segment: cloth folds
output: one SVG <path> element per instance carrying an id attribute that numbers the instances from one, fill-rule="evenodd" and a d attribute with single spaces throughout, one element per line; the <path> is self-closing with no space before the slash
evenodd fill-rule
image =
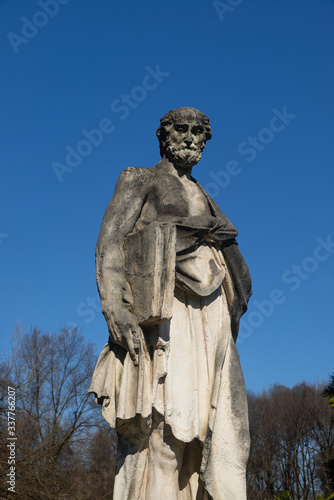
<path id="1" fill-rule="evenodd" d="M 95 393 L 98 402 L 102 404 L 102 415 L 120 435 L 126 437 L 134 432 L 145 437 L 150 433 L 153 412 L 157 412 L 168 426 L 177 440 L 184 443 L 191 443 L 198 440 L 203 448 L 201 468 L 201 477 L 207 493 L 215 500 L 246 500 L 246 465 L 249 449 L 249 435 L 246 391 L 235 342 L 237 337 L 240 318 L 247 308 L 247 303 L 251 294 L 251 282 L 248 270 L 236 242 L 237 231 L 215 203 L 203 190 L 208 202 L 212 215 L 185 218 L 176 223 L 176 248 L 175 287 L 172 318 L 159 324 L 143 326 L 140 332 L 139 364 L 135 367 L 127 350 L 111 342 L 104 346 L 96 366 L 89 391 Z M 147 462 L 147 447 L 143 446 L 135 453 L 128 453 L 123 466 L 119 468 L 117 479 L 120 492 L 128 492 L 131 499 L 145 498 L 145 469 Z M 189 489 L 181 491 L 177 500 L 197 500 L 189 481 Z M 115 499 L 119 499 L 116 485 Z"/>
<path id="2" fill-rule="evenodd" d="M 238 355 L 231 333 L 231 319 L 233 312 L 235 282 L 227 264 L 216 242 L 196 244 L 188 239 L 190 245 L 187 252 L 182 249 L 176 256 L 176 286 L 174 298 L 172 319 L 150 327 L 143 327 L 138 367 L 134 366 L 128 353 L 123 348 L 111 343 L 106 344 L 99 358 L 89 391 L 94 392 L 102 406 L 103 417 L 121 434 L 132 433 L 136 420 L 139 432 L 145 433 L 150 426 L 153 410 L 157 411 L 172 430 L 173 435 L 182 442 L 189 443 L 197 438 L 204 446 L 201 475 L 206 489 L 214 500 L 245 500 L 245 469 L 249 447 L 246 393 Z M 119 472 L 118 482 L 132 491 L 141 491 L 142 474 L 133 474 L 131 467 L 124 466 Z M 142 472 L 145 468 L 146 455 L 143 450 L 136 458 L 136 465 Z M 234 255 L 238 255 L 236 246 L 228 239 Z"/>

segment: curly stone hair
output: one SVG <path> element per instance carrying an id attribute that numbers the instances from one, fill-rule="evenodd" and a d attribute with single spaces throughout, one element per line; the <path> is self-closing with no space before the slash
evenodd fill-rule
<path id="1" fill-rule="evenodd" d="M 194 108 L 190 107 L 183 107 L 171 110 L 165 114 L 165 115 L 160 121 L 160 126 L 157 130 L 156 134 L 158 138 L 160 146 L 160 152 L 161 156 L 164 156 L 166 149 L 167 140 L 170 127 L 174 123 L 178 120 L 191 121 L 199 121 L 205 129 L 206 135 L 206 141 L 211 139 L 212 135 L 209 118 L 205 114 L 198 110 Z"/>

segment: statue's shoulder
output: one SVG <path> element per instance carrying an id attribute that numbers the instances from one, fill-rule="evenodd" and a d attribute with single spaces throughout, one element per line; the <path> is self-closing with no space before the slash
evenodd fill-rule
<path id="1" fill-rule="evenodd" d="M 119 178 L 131 180 L 132 179 L 139 181 L 140 179 L 145 180 L 153 179 L 155 176 L 154 171 L 154 167 L 152 168 L 148 168 L 129 166 L 131 167 L 128 167 L 122 171 Z"/>
<path id="2" fill-rule="evenodd" d="M 147 185 L 153 177 L 151 170 L 152 169 L 146 168 L 130 166 L 123 170 L 119 176 L 117 183 L 119 188 L 135 188 L 137 191 L 142 186 Z"/>
<path id="3" fill-rule="evenodd" d="M 130 166 L 123 170 L 120 175 L 120 178 L 134 178 L 147 177 L 152 174 L 151 169 L 149 168 L 138 167 Z"/>

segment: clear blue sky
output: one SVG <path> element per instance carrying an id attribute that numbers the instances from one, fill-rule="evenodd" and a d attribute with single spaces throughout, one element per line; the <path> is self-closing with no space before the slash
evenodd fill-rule
<path id="1" fill-rule="evenodd" d="M 239 230 L 239 245 L 252 274 L 254 292 L 238 344 L 247 387 L 256 392 L 275 383 L 291 386 L 298 382 L 324 380 L 333 372 L 333 307 L 334 275 L 333 174 L 334 2 L 329 0 L 246 0 L 215 3 L 203 0 L 133 1 L 39 0 L 1 0 L 0 4 L 1 106 L 1 152 L 0 291 L 1 309 L 0 326 L 3 351 L 8 350 L 10 335 L 17 321 L 28 328 L 36 324 L 46 331 L 56 331 L 65 324 L 77 324 L 99 352 L 107 338 L 107 327 L 98 306 L 95 278 L 94 252 L 101 221 L 120 172 L 129 165 L 151 167 L 160 160 L 156 132 L 161 117 L 170 109 L 190 105 L 208 114 L 214 134 L 193 173 Z M 99 126 L 103 132 L 84 137 Z"/>

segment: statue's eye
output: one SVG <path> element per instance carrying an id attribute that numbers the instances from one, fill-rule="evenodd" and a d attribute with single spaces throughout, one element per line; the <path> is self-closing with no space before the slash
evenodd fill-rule
<path id="1" fill-rule="evenodd" d="M 192 133 L 195 135 L 199 135 L 199 134 L 203 133 L 203 129 L 200 127 L 196 127 L 192 129 Z"/>
<path id="2" fill-rule="evenodd" d="M 177 132 L 186 132 L 187 130 L 187 126 L 181 125 L 175 125 L 174 127 Z"/>

